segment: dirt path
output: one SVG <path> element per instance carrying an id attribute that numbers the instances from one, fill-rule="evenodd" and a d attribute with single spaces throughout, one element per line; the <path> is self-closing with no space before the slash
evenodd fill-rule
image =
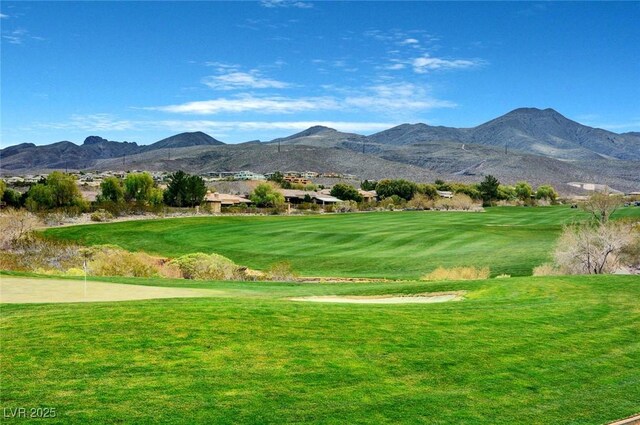
<path id="1" fill-rule="evenodd" d="M 222 294 L 221 291 L 202 289 L 180 288 L 168 288 L 121 284 L 88 281 L 85 292 L 84 281 L 53 279 L 23 278 L 0 276 L 0 303 L 52 303 L 120 301 L 171 298 L 182 298 L 216 296 Z"/>

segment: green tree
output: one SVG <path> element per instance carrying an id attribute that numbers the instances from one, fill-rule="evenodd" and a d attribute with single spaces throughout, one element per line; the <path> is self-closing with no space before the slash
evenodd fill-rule
<path id="1" fill-rule="evenodd" d="M 47 177 L 46 184 L 51 190 L 53 201 L 55 207 L 62 207 L 76 205 L 82 202 L 82 196 L 78 187 L 74 176 L 56 171 L 53 172 Z"/>
<path id="2" fill-rule="evenodd" d="M 434 182 L 435 186 L 436 186 L 437 190 L 444 191 L 451 191 L 452 189 L 450 184 L 440 179 L 436 179 Z"/>
<path id="3" fill-rule="evenodd" d="M 551 203 L 555 203 L 559 194 L 556 191 L 552 186 L 548 185 L 542 185 L 537 188 L 535 195 L 536 199 L 545 199 L 551 202 Z"/>
<path id="4" fill-rule="evenodd" d="M 121 180 L 115 177 L 107 177 L 101 182 L 100 187 L 100 193 L 97 197 L 97 202 L 107 202 L 120 203 L 124 201 L 124 191 Z"/>
<path id="5" fill-rule="evenodd" d="M 362 183 L 361 181 L 361 189 L 367 191 L 371 191 L 376 189 L 377 182 L 375 181 L 370 181 L 365 179 Z"/>
<path id="6" fill-rule="evenodd" d="M 283 194 L 277 190 L 270 184 L 266 183 L 262 183 L 257 186 L 251 194 L 250 197 L 251 201 L 259 207 L 276 207 L 284 205 L 285 200 Z"/>
<path id="7" fill-rule="evenodd" d="M 417 192 L 427 197 L 432 200 L 437 198 L 438 196 L 437 189 L 435 185 L 426 183 L 424 184 L 417 184 Z"/>
<path id="8" fill-rule="evenodd" d="M 25 205 L 30 211 L 34 211 L 50 209 L 54 207 L 53 195 L 50 187 L 43 183 L 38 183 L 30 187 L 26 201 Z"/>
<path id="9" fill-rule="evenodd" d="M 473 199 L 477 200 L 481 199 L 481 195 L 477 185 L 476 184 L 450 183 L 449 186 L 451 191 L 455 194 L 464 194 L 468 196 Z"/>
<path id="10" fill-rule="evenodd" d="M 386 179 L 378 182 L 376 189 L 377 195 L 382 199 L 394 196 L 395 195 L 405 200 L 410 200 L 417 191 L 417 186 L 415 183 L 402 179 L 390 180 L 392 179 Z"/>
<path id="11" fill-rule="evenodd" d="M 18 191 L 10 188 L 6 188 L 3 195 L 1 200 L 7 205 L 5 206 L 17 208 L 22 207 L 26 198 Z"/>
<path id="12" fill-rule="evenodd" d="M 151 192 L 151 190 L 154 186 L 154 181 L 150 174 L 145 172 L 141 173 L 131 173 L 127 175 L 124 181 L 124 188 L 125 200 L 130 201 L 135 201 L 139 203 L 144 203 L 148 202 Z"/>
<path id="13" fill-rule="evenodd" d="M 179 170 L 169 176 L 169 183 L 164 194 L 164 202 L 168 205 L 179 207 L 193 207 L 201 204 L 206 196 L 206 186 L 204 180 L 199 176 L 191 175 Z"/>
<path id="14" fill-rule="evenodd" d="M 362 202 L 363 198 L 359 193 L 354 187 L 344 183 L 338 183 L 332 187 L 330 194 L 335 197 L 343 201 L 352 200 L 356 202 Z"/>
<path id="15" fill-rule="evenodd" d="M 268 181 L 271 181 L 277 183 L 281 188 L 286 189 L 292 189 L 292 185 L 289 181 L 285 180 L 283 173 L 279 171 L 275 171 L 268 179 Z"/>
<path id="16" fill-rule="evenodd" d="M 515 184 L 515 194 L 518 199 L 522 201 L 530 201 L 533 192 L 532 188 L 528 183 L 524 181 L 521 181 Z"/>
<path id="17" fill-rule="evenodd" d="M 482 197 L 483 203 L 485 206 L 493 204 L 491 203 L 498 198 L 498 188 L 500 184 L 496 177 L 491 175 L 487 175 L 484 180 L 480 183 L 479 188 Z"/>
<path id="18" fill-rule="evenodd" d="M 39 210 L 74 206 L 82 209 L 86 207 L 86 203 L 83 199 L 74 177 L 70 175 L 55 171 L 50 174 L 47 178 L 31 187 L 28 192 L 26 203 L 27 207 L 31 210 Z"/>
<path id="19" fill-rule="evenodd" d="M 500 184 L 498 187 L 498 192 L 497 199 L 500 200 L 506 200 L 511 201 L 517 199 L 517 198 L 514 186 Z"/>
<path id="20" fill-rule="evenodd" d="M 0 200 L 2 200 L 7 187 L 5 182 L 3 181 L 5 180 L 0 179 Z"/>
<path id="21" fill-rule="evenodd" d="M 149 194 L 148 203 L 152 206 L 157 207 L 163 205 L 163 198 L 164 200 L 163 193 L 164 192 L 161 188 L 155 187 L 150 190 Z"/>

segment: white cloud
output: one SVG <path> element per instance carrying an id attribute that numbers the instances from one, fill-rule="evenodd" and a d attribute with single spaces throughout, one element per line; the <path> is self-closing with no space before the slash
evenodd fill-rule
<path id="1" fill-rule="evenodd" d="M 272 114 L 293 113 L 313 111 L 344 111 L 348 112 L 363 111 L 373 111 L 384 114 L 397 114 L 403 112 L 455 107 L 456 103 L 435 98 L 431 95 L 427 87 L 409 83 L 387 83 L 357 89 L 345 88 L 330 88 L 339 95 L 316 97 L 302 97 L 298 98 L 274 96 L 257 96 L 246 94 L 231 97 L 200 101 L 196 101 L 173 105 L 145 107 L 141 109 L 183 114 L 204 115 L 212 115 L 224 113 L 237 113 L 254 112 L 262 114 Z"/>
<path id="2" fill-rule="evenodd" d="M 185 131 L 213 131 L 218 132 L 222 131 L 226 132 L 237 131 L 262 131 L 283 130 L 295 132 L 304 130 L 310 127 L 318 125 L 329 127 L 345 132 L 368 132 L 385 130 L 392 127 L 397 124 L 382 122 L 360 122 L 338 121 L 231 121 L 189 120 L 166 120 L 153 122 L 153 124 L 176 132 Z"/>
<path id="3" fill-rule="evenodd" d="M 46 40 L 42 37 L 36 36 L 31 35 L 28 30 L 21 28 L 14 30 L 5 32 L 1 37 L 6 40 L 10 44 L 14 44 L 19 45 L 26 41 L 30 39 L 40 41 Z"/>
<path id="4" fill-rule="evenodd" d="M 247 72 L 234 71 L 215 76 L 209 76 L 202 79 L 202 83 L 213 89 L 220 90 L 249 89 L 276 88 L 286 88 L 290 85 L 281 81 L 265 78 L 260 75 L 259 71 L 255 70 L 252 70 Z"/>
<path id="5" fill-rule="evenodd" d="M 295 8 L 306 9 L 313 8 L 313 3 L 309 2 L 298 1 L 282 0 L 263 0 L 260 2 L 263 7 L 270 8 L 281 8 L 285 7 L 286 8 L 291 7 Z"/>
<path id="6" fill-rule="evenodd" d="M 417 39 L 413 38 L 407 38 L 399 42 L 399 44 L 404 45 L 408 45 L 419 44 L 419 42 Z"/>
<path id="7" fill-rule="evenodd" d="M 173 105 L 142 108 L 149 110 L 154 110 L 173 113 L 193 114 L 202 115 L 212 115 L 220 113 L 230 113 L 255 112 L 268 114 L 283 113 L 289 113 L 318 110 L 336 109 L 336 100 L 326 97 L 293 98 L 281 97 L 255 97 L 251 95 L 241 95 L 231 98 L 221 98 L 210 100 L 189 102 L 181 104 Z"/>
<path id="8" fill-rule="evenodd" d="M 4 14 L 0 13 L 0 19 L 5 19 L 9 18 L 9 15 Z"/>
<path id="9" fill-rule="evenodd" d="M 394 113 L 406 111 L 426 110 L 440 108 L 451 108 L 457 106 L 453 102 L 437 99 L 431 96 L 425 87 L 410 83 L 392 83 L 373 86 L 367 88 L 364 95 L 347 96 L 345 100 L 345 104 L 350 107 L 354 107 L 366 110 Z"/>
<path id="10" fill-rule="evenodd" d="M 406 68 L 406 66 L 405 64 L 396 62 L 397 63 L 394 63 L 385 67 L 384 69 L 391 70 L 400 70 Z"/>
<path id="11" fill-rule="evenodd" d="M 483 62 L 479 60 L 475 60 L 457 59 L 451 60 L 434 57 L 427 55 L 413 59 L 412 64 L 413 68 L 416 73 L 424 73 L 435 70 L 456 69 L 463 69 L 475 67 L 481 65 Z"/>
<path id="12" fill-rule="evenodd" d="M 124 120 L 110 114 L 91 114 L 87 115 L 72 115 L 67 122 L 40 123 L 35 126 L 42 128 L 71 131 L 94 132 L 103 132 L 165 130 L 173 132 L 198 131 L 203 131 L 217 134 L 239 132 L 254 132 L 279 130 L 295 132 L 300 131 L 316 125 L 320 125 L 332 128 L 345 132 L 375 132 L 390 128 L 397 124 L 386 122 L 319 121 L 228 121 L 206 120 Z"/>
<path id="13" fill-rule="evenodd" d="M 38 127 L 64 130 L 73 129 L 88 131 L 122 131 L 135 129 L 136 125 L 135 122 L 128 120 L 122 120 L 110 114 L 73 114 L 68 122 L 58 123 L 51 123 L 37 124 Z"/>

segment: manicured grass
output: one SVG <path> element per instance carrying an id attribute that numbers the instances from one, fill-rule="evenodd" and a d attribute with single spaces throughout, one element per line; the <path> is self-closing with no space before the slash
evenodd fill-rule
<path id="1" fill-rule="evenodd" d="M 139 250 L 171 257 L 193 252 L 215 252 L 226 256 L 238 263 L 257 269 L 264 269 L 275 262 L 283 260 L 291 261 L 294 269 L 306 276 L 351 276 L 405 278 L 417 278 L 439 266 L 489 266 L 493 275 L 505 273 L 515 276 L 530 275 L 534 267 L 550 260 L 554 243 L 563 225 L 587 217 L 580 211 L 563 206 L 558 207 L 520 208 L 513 207 L 491 208 L 483 213 L 449 212 L 389 212 L 317 216 L 211 217 L 140 221 L 50 229 L 45 232 L 48 236 L 79 241 L 88 244 L 116 244 L 131 251 Z M 623 208 L 615 216 L 640 215 L 640 208 Z"/>
<path id="2" fill-rule="evenodd" d="M 55 407 L 59 416 L 45 423 L 76 424 L 99 423 L 289 423 L 572 424 L 600 424 L 636 413 L 640 405 L 640 279 L 632 276 L 520 278 L 445 283 L 307 284 L 161 281 L 118 278 L 113 281 L 168 286 L 196 286 L 224 291 L 216 298 L 155 300 L 112 303 L 76 304 L 1 305 L 1 408 Z M 290 302 L 288 296 L 335 294 L 393 294 L 448 290 L 468 290 L 465 301 L 439 304 L 409 305 L 355 305 Z"/>

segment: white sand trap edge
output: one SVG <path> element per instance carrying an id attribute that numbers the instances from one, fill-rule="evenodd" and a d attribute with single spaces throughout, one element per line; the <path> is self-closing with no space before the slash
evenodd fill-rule
<path id="1" fill-rule="evenodd" d="M 56 303 L 121 301 L 155 299 L 203 297 L 220 295 L 222 291 L 203 289 L 181 288 L 172 288 L 145 286 L 88 281 L 85 294 L 84 282 L 75 280 L 23 278 L 0 276 L 0 303 Z"/>
<path id="2" fill-rule="evenodd" d="M 438 303 L 452 301 L 459 301 L 463 299 L 461 291 L 454 293 L 420 294 L 408 296 L 313 296 L 307 297 L 289 298 L 289 300 L 296 301 L 331 303 L 369 304 L 409 304 Z"/>

